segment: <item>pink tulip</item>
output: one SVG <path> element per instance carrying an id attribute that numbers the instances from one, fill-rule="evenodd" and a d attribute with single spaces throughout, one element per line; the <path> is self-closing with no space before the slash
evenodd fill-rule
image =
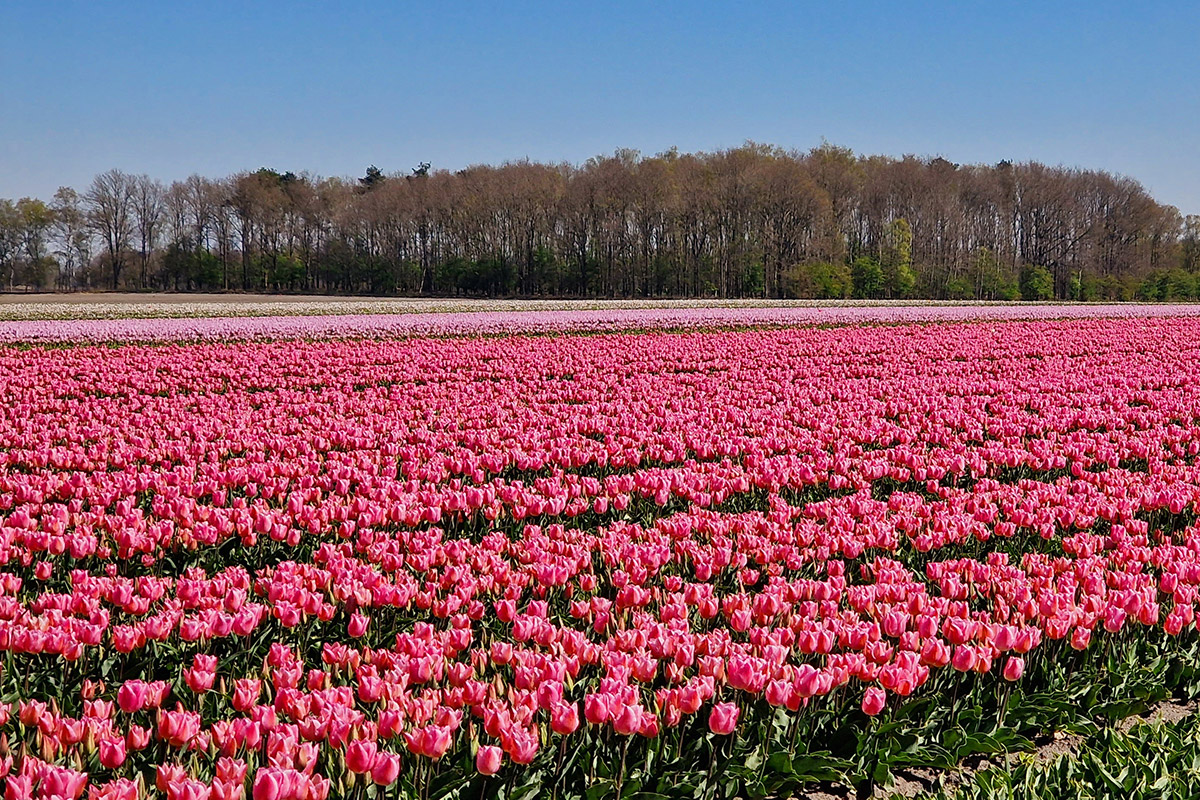
<path id="1" fill-rule="evenodd" d="M 371 778 L 376 785 L 389 786 L 395 782 L 399 774 L 401 764 L 399 755 L 394 753 L 378 752 L 371 770 Z"/>
<path id="2" fill-rule="evenodd" d="M 147 747 L 153 734 L 149 728 L 134 725 L 129 727 L 126 736 L 126 745 L 128 750 L 138 751 Z"/>
<path id="3" fill-rule="evenodd" d="M 490 745 L 485 745 L 480 747 L 476 755 L 476 768 L 479 773 L 485 775 L 493 775 L 497 773 L 502 765 L 503 755 L 503 751 L 498 747 Z"/>
<path id="4" fill-rule="evenodd" d="M 376 754 L 376 745 L 374 741 L 366 740 L 357 740 L 347 745 L 345 756 L 346 767 L 352 772 L 362 774 L 369 772 L 373 766 Z"/>
<path id="5" fill-rule="evenodd" d="M 16 775 L 12 775 L 6 780 L 5 791 L 5 800 L 32 800 L 33 796 L 33 782 L 32 777 Z"/>
<path id="6" fill-rule="evenodd" d="M 285 800 L 283 793 L 283 783 L 277 770 L 270 768 L 258 770 L 252 788 L 252 800 Z"/>
<path id="7" fill-rule="evenodd" d="M 114 769 L 121 766 L 126 761 L 126 746 L 124 738 L 105 738 L 99 740 L 98 745 L 99 760 L 102 766 L 108 769 Z"/>
<path id="8" fill-rule="evenodd" d="M 869 716 L 875 716 L 886 706 L 886 692 L 880 688 L 874 687 L 867 687 L 862 703 L 862 711 Z"/>
<path id="9" fill-rule="evenodd" d="M 159 791 L 165 794 L 168 790 L 170 783 L 180 781 L 186 779 L 187 774 L 183 767 L 176 764 L 161 764 L 156 767 L 156 782 L 155 784 Z"/>
<path id="10" fill-rule="evenodd" d="M 184 670 L 184 676 L 185 682 L 192 691 L 198 694 L 203 694 L 211 689 L 215 680 L 215 673 L 199 671 L 194 669 Z"/>
<path id="11" fill-rule="evenodd" d="M 232 782 L 218 778 L 215 778 L 210 785 L 210 800 L 243 800 L 244 796 L 244 785 L 240 782 Z"/>
<path id="12" fill-rule="evenodd" d="M 610 699 L 606 696 L 597 694 L 590 694 L 585 697 L 584 707 L 585 711 L 585 717 L 590 724 L 602 724 L 608 721 L 612 716 L 612 711 L 610 703 Z"/>
<path id="13" fill-rule="evenodd" d="M 134 713 L 146 707 L 149 697 L 149 688 L 143 681 L 131 680 L 122 684 L 117 694 L 117 702 L 122 711 L 126 713 Z"/>
<path id="14" fill-rule="evenodd" d="M 568 735 L 572 733 L 578 728 L 580 723 L 578 709 L 575 704 L 559 702 L 551 708 L 551 726 L 553 731 L 561 735 Z"/>
<path id="15" fill-rule="evenodd" d="M 356 638 L 360 638 L 366 633 L 370 619 L 365 615 L 357 612 L 352 614 L 348 626 L 348 632 L 351 637 Z"/>
<path id="16" fill-rule="evenodd" d="M 730 735 L 735 730 L 740 712 L 737 706 L 732 703 L 726 702 L 714 705 L 709 715 L 709 726 L 711 731 L 719 735 Z"/>
<path id="17" fill-rule="evenodd" d="M 261 680 L 245 678 L 236 680 L 232 701 L 232 705 L 236 710 L 244 712 L 252 708 L 257 701 L 261 693 Z"/>

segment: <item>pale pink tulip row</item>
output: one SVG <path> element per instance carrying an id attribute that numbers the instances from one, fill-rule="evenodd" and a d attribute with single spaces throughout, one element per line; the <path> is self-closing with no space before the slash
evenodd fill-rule
<path id="1" fill-rule="evenodd" d="M 0 321 L 0 343 L 249 340 L 298 338 L 311 339 L 330 338 L 534 334 L 636 330 L 659 330 L 757 326 L 822 325 L 1110 318 L 1129 319 L 1197 316 L 1200 305 L 1122 304 L 991 304 L 969 305 L 854 306 L 624 309 L 520 312 L 465 312 L 304 316 L 220 317 L 185 319 L 104 319 L 33 321 Z"/>

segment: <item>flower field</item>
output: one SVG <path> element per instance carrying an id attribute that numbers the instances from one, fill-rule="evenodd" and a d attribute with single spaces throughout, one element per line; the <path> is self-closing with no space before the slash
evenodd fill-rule
<path id="1" fill-rule="evenodd" d="M 535 797 L 789 797 L 816 790 L 871 796 L 907 773 L 925 774 L 928 792 L 987 797 L 1017 781 L 1108 780 L 1127 797 L 1151 789 L 1095 760 L 1069 762 L 1080 778 L 1035 769 L 962 771 L 964 763 L 1020 757 L 1054 734 L 1103 739 L 1162 699 L 1200 696 L 1200 527 L 1200 318 L 1129 313 L 1124 318 L 982 320 L 919 324 L 901 312 L 872 324 L 792 328 L 787 314 L 767 310 L 714 320 L 712 309 L 603 322 L 533 322 L 525 334 L 585 329 L 596 335 L 525 335 L 481 318 L 474 329 L 373 330 L 320 328 L 313 317 L 244 341 L 247 329 L 195 328 L 207 321 L 145 320 L 91 334 L 50 322 L 5 323 L 5 339 L 76 339 L 70 347 L 0 347 L 0 769 L 7 798 L 166 798 L 170 800 Z M 1137 733 L 1119 747 L 1150 752 L 1169 740 L 1200 748 L 1186 732 Z M 1155 773 L 1155 795 L 1196 782 L 1182 765 Z M 145 342 L 106 346 L 116 333 Z"/>

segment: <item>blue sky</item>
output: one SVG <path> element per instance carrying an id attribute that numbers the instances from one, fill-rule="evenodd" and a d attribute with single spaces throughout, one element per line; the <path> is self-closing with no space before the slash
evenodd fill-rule
<path id="1" fill-rule="evenodd" d="M 577 162 L 624 146 L 651 153 L 676 145 L 687 151 L 735 146 L 748 139 L 804 149 L 826 140 L 867 153 L 939 155 L 961 163 L 1030 159 L 1129 174 L 1185 213 L 1200 213 L 1200 2 L 882 3 L 549 3 L 58 2 L 6 0 L 0 8 L 0 197 L 48 196 L 61 184 L 84 187 L 95 173 L 114 167 L 171 180 L 196 172 L 213 177 L 262 166 L 327 175 L 361 175 L 368 164 L 405 170 L 424 160 L 446 168 L 523 158 Z"/>

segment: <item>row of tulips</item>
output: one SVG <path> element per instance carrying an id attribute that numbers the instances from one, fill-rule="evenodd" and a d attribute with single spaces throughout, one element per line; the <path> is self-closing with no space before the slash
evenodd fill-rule
<path id="1" fill-rule="evenodd" d="M 402 790 L 437 795 L 468 778 L 510 793 L 530 775 L 554 792 L 604 781 L 628 793 L 631 777 L 707 754 L 707 787 L 720 759 L 753 742 L 765 766 L 773 753 L 822 750 L 817 734 L 835 724 L 869 734 L 868 722 L 939 691 L 1020 685 L 1066 654 L 1157 635 L 1192 642 L 1200 584 L 1200 530 L 1192 523 L 1200 486 L 1200 402 L 1190 393 L 1200 322 L 1163 319 L 548 338 L 311 342 L 0 351 L 0 652 L 4 652 L 0 748 L 8 798 L 162 795 L 193 800 L 312 798 Z"/>
<path id="2" fill-rule="evenodd" d="M 710 329 L 716 327 L 879 324 L 997 320 L 1175 317 L 1200 315 L 1200 306 L 1123 303 L 1098 304 L 956 303 L 912 301 L 903 305 L 865 301 L 739 301 L 735 300 L 607 301 L 468 300 L 442 301 L 417 298 L 337 302 L 323 297 L 319 302 L 163 303 L 10 303 L 0 310 L 0 343 L 23 345 L 34 343 L 111 343 L 137 341 L 190 341 L 319 338 L 494 335 Z"/>

